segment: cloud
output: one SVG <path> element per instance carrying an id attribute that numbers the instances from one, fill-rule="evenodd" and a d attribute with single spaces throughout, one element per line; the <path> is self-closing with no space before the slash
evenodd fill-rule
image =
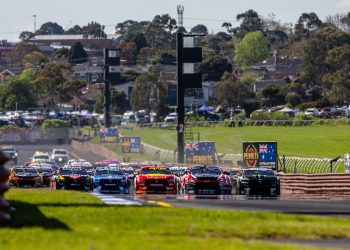
<path id="1" fill-rule="evenodd" d="M 343 9 L 350 8 L 350 0 L 341 0 L 336 4 L 338 5 L 336 5 L 338 9 Z"/>

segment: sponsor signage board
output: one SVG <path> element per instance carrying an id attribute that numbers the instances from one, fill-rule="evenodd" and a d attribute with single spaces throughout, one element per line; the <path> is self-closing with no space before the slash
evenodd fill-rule
<path id="1" fill-rule="evenodd" d="M 269 168 L 273 170 L 277 170 L 278 163 L 277 148 L 277 142 L 244 142 L 243 145 L 243 157 L 244 167 L 249 167 L 256 168 L 260 167 L 265 168 Z"/>
<path id="2" fill-rule="evenodd" d="M 189 164 L 207 164 L 205 165 L 215 164 L 215 142 L 191 142 L 186 144 L 186 162 Z"/>

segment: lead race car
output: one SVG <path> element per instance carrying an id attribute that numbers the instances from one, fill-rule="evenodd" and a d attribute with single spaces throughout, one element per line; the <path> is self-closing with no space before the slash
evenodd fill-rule
<path id="1" fill-rule="evenodd" d="M 113 192 L 127 194 L 129 193 L 130 183 L 130 182 L 127 177 L 122 171 L 121 169 L 113 167 L 107 167 L 103 168 L 97 168 L 93 176 L 92 177 L 91 189 L 94 191 L 98 191 L 102 193 L 109 192 Z"/>
<path id="2" fill-rule="evenodd" d="M 230 176 L 225 175 L 222 169 L 218 167 L 214 166 L 195 166 L 190 168 L 187 172 L 181 179 L 181 192 L 184 194 L 191 194 L 210 195 L 215 194 L 213 195 L 224 194 L 231 194 L 232 190 L 232 184 Z"/>
<path id="3" fill-rule="evenodd" d="M 135 179 L 135 190 L 136 194 L 155 193 L 177 194 L 177 184 L 176 179 L 168 167 L 162 166 L 145 166 L 141 168 L 141 169 Z"/>

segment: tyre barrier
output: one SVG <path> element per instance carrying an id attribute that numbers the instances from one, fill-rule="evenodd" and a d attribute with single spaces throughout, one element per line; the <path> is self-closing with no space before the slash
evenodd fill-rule
<path id="1" fill-rule="evenodd" d="M 281 194 L 297 194 L 320 195 L 350 195 L 350 174 L 295 174 L 291 175 L 279 174 L 281 189 Z"/>

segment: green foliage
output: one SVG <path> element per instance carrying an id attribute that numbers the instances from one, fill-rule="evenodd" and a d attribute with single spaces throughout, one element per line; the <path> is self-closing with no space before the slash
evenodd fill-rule
<path id="1" fill-rule="evenodd" d="M 207 35 L 208 33 L 208 29 L 205 25 L 201 24 L 199 24 L 195 26 L 191 29 L 191 33 L 198 33 Z"/>
<path id="2" fill-rule="evenodd" d="M 175 35 L 172 34 L 178 29 L 177 24 L 175 19 L 171 18 L 171 16 L 167 14 L 163 15 L 156 15 L 152 21 L 148 26 L 145 32 L 146 40 L 147 38 L 147 43 L 151 45 L 153 47 L 160 49 L 170 49 L 175 48 Z"/>
<path id="3" fill-rule="evenodd" d="M 282 112 L 277 111 L 273 113 L 272 116 L 272 120 L 279 121 L 285 121 L 289 120 L 289 119 L 288 115 Z"/>
<path id="4" fill-rule="evenodd" d="M 94 107 L 94 111 L 97 113 L 101 113 L 99 114 L 103 113 L 104 106 L 104 102 L 103 95 L 100 95 L 97 99 L 95 104 Z"/>
<path id="5" fill-rule="evenodd" d="M 258 121 L 265 121 L 272 120 L 272 114 L 269 112 L 253 112 L 251 116 L 251 120 Z"/>
<path id="6" fill-rule="evenodd" d="M 0 131 L 4 131 L 13 130 L 19 129 L 20 128 L 14 125 L 5 125 L 7 126 L 2 126 L 0 127 Z"/>
<path id="7" fill-rule="evenodd" d="M 78 25 L 74 25 L 74 26 L 65 31 L 65 34 L 83 34 L 83 28 Z"/>
<path id="8" fill-rule="evenodd" d="M 306 113 L 300 113 L 296 115 L 294 119 L 297 120 L 308 121 L 315 120 L 315 118 L 313 116 L 305 114 Z"/>
<path id="9" fill-rule="evenodd" d="M 102 25 L 97 22 L 91 21 L 93 22 L 89 22 L 88 25 L 83 27 L 83 37 L 86 38 L 99 39 L 108 37 L 107 36 L 105 32 L 104 33 L 105 26 Z"/>
<path id="10" fill-rule="evenodd" d="M 41 127 L 44 129 L 57 128 L 67 128 L 69 125 L 70 124 L 66 121 L 58 119 L 48 119 L 44 121 Z"/>
<path id="11" fill-rule="evenodd" d="M 57 50 L 53 53 L 52 58 L 56 59 L 63 58 L 68 58 L 70 50 L 66 48 L 62 48 Z"/>
<path id="12" fill-rule="evenodd" d="M 314 102 L 305 102 L 299 105 L 299 109 L 303 111 L 307 110 L 305 109 L 313 108 L 317 108 L 319 107 L 319 103 L 316 101 L 312 101 Z"/>
<path id="13" fill-rule="evenodd" d="M 244 13 L 238 14 L 236 17 L 237 21 L 241 21 L 241 23 L 239 27 L 227 30 L 230 32 L 233 32 L 236 37 L 241 38 L 245 37 L 248 33 L 258 31 L 263 31 L 264 26 L 263 22 L 258 13 L 251 9 Z"/>
<path id="14" fill-rule="evenodd" d="M 38 35 L 60 35 L 64 33 L 64 29 L 58 24 L 54 22 L 47 22 L 43 24 L 42 24 L 40 28 L 40 29 L 37 30 L 35 34 Z"/>
<path id="15" fill-rule="evenodd" d="M 302 103 L 302 100 L 300 96 L 296 93 L 288 93 L 286 97 L 286 99 L 287 103 L 291 105 L 293 107 L 295 107 Z"/>
<path id="16" fill-rule="evenodd" d="M 232 72 L 232 64 L 229 63 L 227 59 L 216 55 L 216 56 L 205 58 L 203 62 L 199 65 L 199 70 L 205 74 L 204 76 L 205 80 L 210 81 L 219 81 L 225 72 Z"/>
<path id="17" fill-rule="evenodd" d="M 68 55 L 68 59 L 71 64 L 79 64 L 84 63 L 88 61 L 88 56 L 84 48 L 80 42 L 75 42 L 71 48 L 70 49 Z"/>
<path id="18" fill-rule="evenodd" d="M 135 32 L 137 33 L 128 33 L 128 36 L 126 37 L 127 41 L 134 42 L 136 44 L 138 52 L 142 49 L 142 48 L 147 47 L 147 42 L 146 38 L 144 34 L 140 32 Z"/>
<path id="19" fill-rule="evenodd" d="M 270 54 L 268 47 L 268 41 L 261 31 L 252 32 L 247 34 L 242 40 L 242 41 L 237 44 L 235 50 L 234 61 L 239 65 L 246 67 L 250 66 L 267 58 Z"/>
<path id="20" fill-rule="evenodd" d="M 153 60 L 153 64 L 171 65 L 175 65 L 176 63 L 176 51 L 172 50 L 163 50 L 159 52 Z"/>

